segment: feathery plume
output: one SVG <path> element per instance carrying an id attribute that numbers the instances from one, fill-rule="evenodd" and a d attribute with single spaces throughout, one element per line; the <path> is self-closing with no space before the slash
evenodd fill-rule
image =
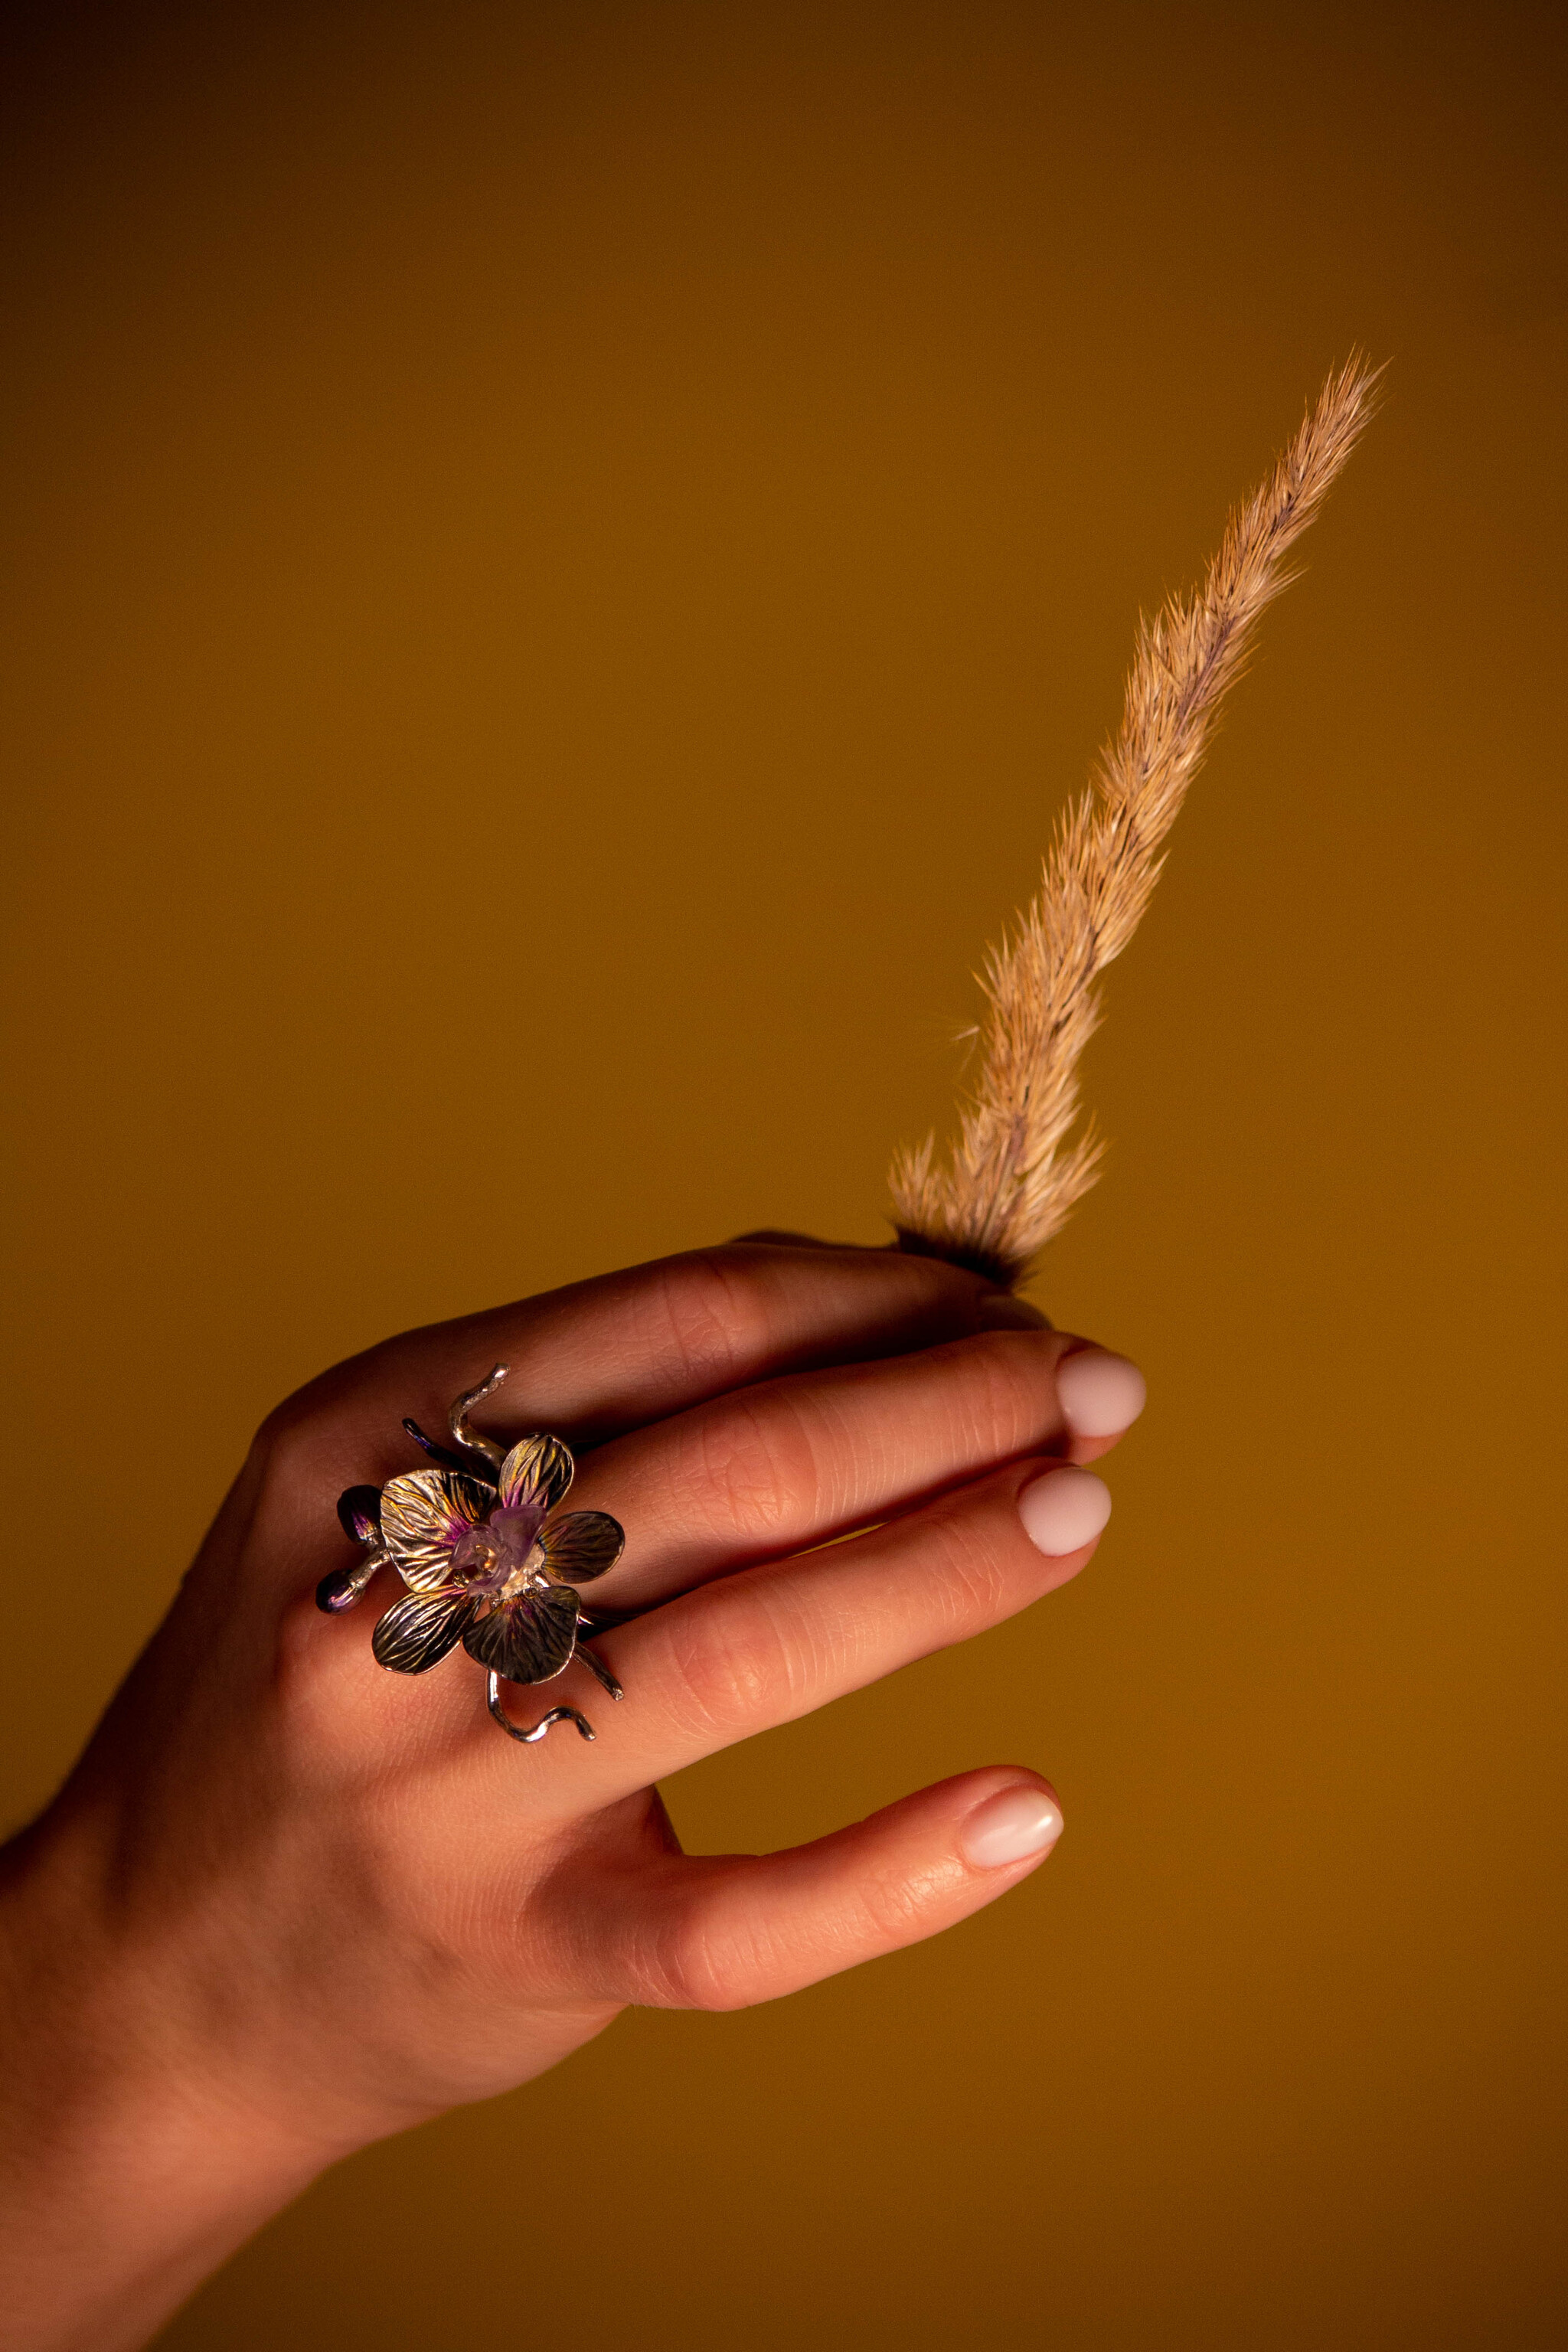
<path id="1" fill-rule="evenodd" d="M 900 1246 L 979 1269 L 1014 1286 L 1096 1179 L 1102 1146 L 1089 1129 L 1073 1133 L 1079 1108 L 1079 1059 L 1102 1014 L 1096 978 L 1127 946 L 1151 898 L 1163 862 L 1159 853 L 1208 746 L 1226 692 L 1246 667 L 1259 616 L 1294 576 L 1283 559 L 1312 520 L 1374 409 L 1378 372 L 1357 354 L 1333 374 L 1265 483 L 1232 515 L 1202 590 L 1141 622 L 1120 730 L 1102 751 L 1089 787 L 1065 813 L 1045 860 L 1041 886 L 1009 935 L 985 956 L 980 1072 L 946 1161 L 938 1164 L 932 1139 L 896 1156 L 890 1180 Z"/>

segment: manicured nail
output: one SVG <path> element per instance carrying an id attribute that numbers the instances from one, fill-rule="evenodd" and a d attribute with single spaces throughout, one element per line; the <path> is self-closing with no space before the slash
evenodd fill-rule
<path id="1" fill-rule="evenodd" d="M 998 1868 L 1046 1852 L 1055 1843 L 1064 1825 L 1060 1809 L 1051 1793 L 1037 1786 L 1016 1786 L 997 1793 L 976 1806 L 962 1825 L 958 1841 L 963 1858 L 973 1867 Z"/>
<path id="2" fill-rule="evenodd" d="M 1058 1364 L 1057 1374 L 1058 1394 L 1064 1415 L 1073 1433 L 1083 1438 L 1116 1435 L 1130 1426 L 1142 1412 L 1146 1400 L 1146 1381 L 1138 1367 L 1127 1358 L 1093 1346 L 1070 1354 Z"/>
<path id="3" fill-rule="evenodd" d="M 983 1294 L 976 1306 L 976 1320 L 981 1328 L 1018 1328 L 1039 1329 L 1051 1328 L 1047 1318 L 1028 1301 L 1004 1291 Z"/>
<path id="4" fill-rule="evenodd" d="M 1025 1488 L 1018 1497 L 1018 1510 L 1026 1534 L 1040 1552 L 1052 1557 L 1068 1555 L 1088 1544 L 1102 1531 L 1111 1513 L 1111 1496 L 1107 1486 L 1085 1468 L 1070 1465 L 1052 1470 Z"/>

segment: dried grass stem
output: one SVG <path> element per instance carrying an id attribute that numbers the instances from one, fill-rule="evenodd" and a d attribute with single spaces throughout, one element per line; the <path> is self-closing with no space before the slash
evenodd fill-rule
<path id="1" fill-rule="evenodd" d="M 1128 944 L 1149 902 L 1163 863 L 1160 852 L 1209 744 L 1226 692 L 1246 667 L 1260 615 L 1294 576 L 1284 558 L 1311 522 L 1373 410 L 1378 373 L 1357 355 L 1333 374 L 1265 483 L 1232 515 L 1201 591 L 1172 601 L 1141 624 L 1120 729 L 1101 752 L 1089 789 L 1065 812 L 1045 860 L 1040 889 L 984 964 L 980 1073 L 946 1158 L 938 1162 L 933 1139 L 896 1157 L 890 1181 L 902 1246 L 976 1267 L 1014 1285 L 1096 1179 L 1102 1146 L 1089 1129 L 1078 1130 L 1080 1055 L 1102 1015 L 1096 979 Z"/>

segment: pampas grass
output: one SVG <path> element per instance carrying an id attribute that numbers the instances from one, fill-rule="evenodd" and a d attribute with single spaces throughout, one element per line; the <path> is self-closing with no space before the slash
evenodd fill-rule
<path id="1" fill-rule="evenodd" d="M 1097 978 L 1128 944 L 1148 904 L 1163 863 L 1160 851 L 1208 747 L 1225 695 L 1245 667 L 1261 614 L 1294 576 L 1284 559 L 1311 522 L 1373 410 L 1378 373 L 1355 355 L 1331 377 L 1268 479 L 1231 518 L 1202 589 L 1188 600 L 1174 598 L 1140 628 L 1120 730 L 1103 750 L 1089 787 L 1059 821 L 1038 892 L 984 966 L 979 1076 L 947 1157 L 939 1163 L 933 1139 L 896 1157 L 890 1181 L 900 1246 L 979 1269 L 1011 1287 L 1096 1179 L 1102 1146 L 1089 1129 L 1079 1129 L 1079 1058 L 1102 1016 Z"/>

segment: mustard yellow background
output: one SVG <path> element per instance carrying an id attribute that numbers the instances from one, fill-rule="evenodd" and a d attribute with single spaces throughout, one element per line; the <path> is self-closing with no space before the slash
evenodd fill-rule
<path id="1" fill-rule="evenodd" d="M 1136 1354 L 1150 1375 L 1146 1421 L 1114 1462 L 1116 1518 L 1092 1571 L 1025 1619 L 672 1786 L 677 1824 L 697 1847 L 766 1847 L 813 1834 L 939 1775 L 1017 1759 L 1048 1772 L 1070 1822 L 1048 1869 L 937 1943 L 749 2016 L 632 2015 L 560 2073 L 348 2164 L 278 2221 L 168 2328 L 171 2352 L 479 2344 L 783 2347 L 1500 2347 L 1563 2341 L 1563 26 L 1521 7 L 960 5 L 66 7 L 15 15 L 5 107 L 9 1079 L 13 1265 L 2 1738 L 9 1817 L 44 1801 L 163 1606 L 259 1415 L 327 1361 L 412 1324 L 763 1223 L 874 1241 L 889 1147 L 944 1118 L 973 1011 L 969 975 L 1113 717 L 1138 610 L 1194 576 L 1330 364 L 1358 342 L 1389 361 L 1388 403 L 1309 548 L 1183 819 L 1153 911 L 1117 972 L 1088 1080 L 1110 1164 L 1037 1294 L 1057 1321 Z"/>

